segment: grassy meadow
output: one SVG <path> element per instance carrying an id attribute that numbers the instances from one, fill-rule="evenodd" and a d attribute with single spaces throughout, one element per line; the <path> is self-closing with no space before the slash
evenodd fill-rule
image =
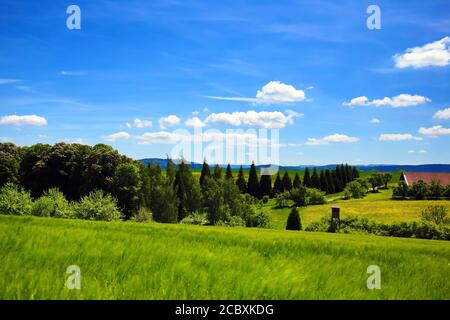
<path id="1" fill-rule="evenodd" d="M 392 190 L 393 184 L 389 190 L 381 190 L 377 193 L 370 193 L 361 199 L 341 200 L 339 194 L 327 195 L 328 203 L 321 205 L 312 205 L 299 209 L 303 225 L 305 227 L 312 222 L 319 220 L 324 216 L 331 216 L 331 206 L 337 206 L 341 208 L 341 217 L 354 216 L 364 217 L 379 222 L 387 223 L 416 221 L 420 220 L 422 211 L 427 207 L 433 205 L 443 205 L 450 211 L 450 200 L 392 200 Z M 285 229 L 287 218 L 290 212 L 291 208 L 277 208 L 274 200 L 272 198 L 267 204 L 258 209 L 270 215 L 272 227 L 276 229 Z"/>
<path id="2" fill-rule="evenodd" d="M 276 230 L 188 226 L 182 225 L 143 224 L 118 222 L 112 223 L 0 215 L 0 245 L 1 249 L 0 280 L 0 299 L 450 299 L 450 243 L 442 241 L 392 238 L 373 236 L 280 231 Z M 78 265 L 81 270 L 81 290 L 70 290 L 65 287 L 66 269 L 70 265 Z M 368 265 L 378 265 L 381 269 L 381 290 L 368 290 L 366 286 L 368 276 L 366 272 Z"/>

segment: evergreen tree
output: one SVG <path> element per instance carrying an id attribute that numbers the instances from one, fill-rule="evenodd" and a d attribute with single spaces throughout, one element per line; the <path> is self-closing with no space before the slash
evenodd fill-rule
<path id="1" fill-rule="evenodd" d="M 311 177 L 311 187 L 316 189 L 321 190 L 320 181 L 320 179 L 316 168 L 314 168 L 313 173 Z"/>
<path id="2" fill-rule="evenodd" d="M 292 188 L 292 182 L 290 177 L 287 171 L 285 171 L 282 181 L 282 187 L 283 191 L 290 191 Z"/>
<path id="3" fill-rule="evenodd" d="M 296 207 L 293 207 L 288 217 L 286 228 L 286 230 L 302 230 L 302 225 L 299 213 Z"/>
<path id="4" fill-rule="evenodd" d="M 216 165 L 214 170 L 214 174 L 213 174 L 215 179 L 217 180 L 221 180 L 222 178 L 222 168 L 218 165 Z"/>
<path id="5" fill-rule="evenodd" d="M 226 174 L 226 179 L 229 180 L 233 179 L 233 176 L 231 166 L 230 164 L 227 165 Z"/>
<path id="6" fill-rule="evenodd" d="M 328 170 L 325 170 L 325 174 L 327 183 L 328 190 L 330 194 L 332 194 L 336 193 L 335 188 L 331 174 L 330 170 L 326 169 Z"/>
<path id="7" fill-rule="evenodd" d="M 247 191 L 250 195 L 254 197 L 258 197 L 259 185 L 257 173 L 255 164 L 253 162 L 250 168 L 249 176 L 247 186 Z"/>
<path id="8" fill-rule="evenodd" d="M 282 182 L 280 176 L 278 171 L 277 174 L 274 184 L 272 192 L 275 197 L 278 194 L 283 192 L 284 191 L 283 189 Z"/>
<path id="9" fill-rule="evenodd" d="M 259 185 L 259 197 L 261 198 L 267 195 L 268 196 L 270 196 L 272 193 L 272 186 L 271 177 L 269 173 L 268 172 L 264 172 L 261 176 L 260 182 Z"/>
<path id="10" fill-rule="evenodd" d="M 202 166 L 202 168 L 199 182 L 202 189 L 203 191 L 205 180 L 206 178 L 211 176 L 209 165 L 207 163 L 205 159 Z"/>
<path id="11" fill-rule="evenodd" d="M 242 194 L 247 193 L 247 184 L 245 178 L 243 168 L 241 164 L 238 175 L 238 177 L 236 181 L 236 185 L 237 185 L 239 189 Z"/>
<path id="12" fill-rule="evenodd" d="M 196 182 L 193 176 L 189 166 L 182 160 L 176 172 L 174 185 L 179 201 L 178 209 L 179 213 L 178 216 L 179 222 L 192 212 L 196 211 L 201 208 L 201 203 L 202 203 L 200 187 Z"/>
<path id="13" fill-rule="evenodd" d="M 327 194 L 331 193 L 329 191 L 328 185 L 324 171 L 322 170 L 320 173 L 320 182 L 321 190 L 327 193 Z"/>
<path id="14" fill-rule="evenodd" d="M 303 185 L 308 188 L 311 188 L 312 186 L 310 174 L 309 170 L 306 166 L 303 179 Z"/>
<path id="15" fill-rule="evenodd" d="M 352 177 L 352 171 L 349 165 L 347 163 L 345 166 L 346 183 L 347 183 L 353 180 Z"/>
<path id="16" fill-rule="evenodd" d="M 359 172 L 357 168 L 358 167 L 353 167 L 353 168 L 352 172 L 353 171 L 352 175 L 353 179 L 354 180 L 358 179 L 360 177 Z"/>
<path id="17" fill-rule="evenodd" d="M 295 177 L 293 183 L 293 188 L 298 189 L 299 189 L 301 185 L 301 181 L 299 176 L 297 172 L 295 175 Z"/>
<path id="18" fill-rule="evenodd" d="M 176 170 L 176 166 L 174 162 L 168 157 L 167 156 L 166 174 L 167 177 L 171 183 L 173 183 L 175 179 Z"/>

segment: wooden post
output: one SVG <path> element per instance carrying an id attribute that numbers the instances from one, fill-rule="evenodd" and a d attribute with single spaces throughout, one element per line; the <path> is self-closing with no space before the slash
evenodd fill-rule
<path id="1" fill-rule="evenodd" d="M 330 230 L 331 232 L 335 232 L 339 231 L 340 227 L 340 207 L 335 206 L 333 207 L 332 208 L 332 213 L 330 226 Z"/>

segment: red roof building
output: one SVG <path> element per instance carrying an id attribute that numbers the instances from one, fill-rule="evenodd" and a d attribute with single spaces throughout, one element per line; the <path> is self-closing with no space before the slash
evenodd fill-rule
<path id="1" fill-rule="evenodd" d="M 420 172 L 402 172 L 401 176 L 400 177 L 400 181 L 405 181 L 408 186 L 410 186 L 417 182 L 421 180 L 426 183 L 431 183 L 432 181 L 439 182 L 442 186 L 446 186 L 450 185 L 450 173 L 440 173 Z"/>

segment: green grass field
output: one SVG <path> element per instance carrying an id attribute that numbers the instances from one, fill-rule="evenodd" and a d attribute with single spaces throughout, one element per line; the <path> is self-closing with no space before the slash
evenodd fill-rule
<path id="1" fill-rule="evenodd" d="M 121 222 L 111 223 L 0 215 L 0 299 L 450 299 L 450 242 L 412 239 L 388 238 L 375 236 L 294 232 L 274 230 L 187 226 L 183 225 L 141 224 Z M 78 265 L 81 269 L 81 290 L 70 290 L 65 287 L 66 269 L 70 265 Z M 368 276 L 366 272 L 368 265 L 378 265 L 381 269 L 381 290 L 368 290 L 366 286 Z"/>

